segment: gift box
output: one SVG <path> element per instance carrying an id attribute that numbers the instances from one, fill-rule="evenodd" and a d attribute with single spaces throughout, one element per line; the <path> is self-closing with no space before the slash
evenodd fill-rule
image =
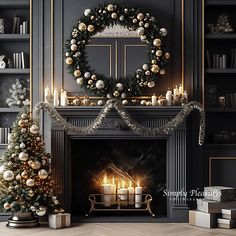
<path id="1" fill-rule="evenodd" d="M 215 228 L 217 225 L 217 218 L 218 214 L 213 214 L 205 213 L 200 211 L 194 210 L 190 210 L 189 213 L 189 224 L 196 226 L 207 228 Z"/>
<path id="2" fill-rule="evenodd" d="M 224 228 L 228 229 L 235 228 L 236 226 L 236 220 L 224 219 L 218 218 L 220 219 L 217 219 L 219 229 L 220 228 Z"/>
<path id="3" fill-rule="evenodd" d="M 71 217 L 70 213 L 60 213 L 58 214 L 50 214 L 49 217 L 49 227 L 54 229 L 58 229 L 63 228 L 70 227 L 71 221 Z"/>
<path id="4" fill-rule="evenodd" d="M 236 221 L 236 208 L 232 209 L 222 209 L 221 213 L 222 211 L 222 218 L 227 219 L 235 219 Z"/>
<path id="5" fill-rule="evenodd" d="M 197 199 L 197 209 L 206 213 L 221 213 L 221 210 L 224 208 L 236 208 L 236 201 L 227 202 L 223 202 L 213 201 L 202 199 Z"/>
<path id="6" fill-rule="evenodd" d="M 210 187 L 204 187 L 204 199 L 208 200 L 217 201 L 221 202 L 234 201 L 236 197 L 236 190 L 235 188 L 220 186 L 212 186 Z"/>

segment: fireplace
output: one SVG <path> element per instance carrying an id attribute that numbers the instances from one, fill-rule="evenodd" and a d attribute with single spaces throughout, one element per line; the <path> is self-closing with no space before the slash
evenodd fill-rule
<path id="1" fill-rule="evenodd" d="M 71 212 L 73 216 L 86 215 L 90 207 L 88 199 L 90 193 L 98 193 L 100 191 L 96 182 L 105 172 L 117 178 L 116 174 L 110 169 L 106 167 L 111 163 L 120 170 L 128 173 L 134 178 L 142 178 L 145 193 L 149 193 L 153 196 L 152 207 L 153 212 L 159 216 L 163 216 L 171 222 L 181 221 L 182 222 L 187 222 L 188 216 L 188 208 L 184 199 L 176 197 L 174 200 L 162 193 L 165 190 L 176 192 L 186 189 L 186 128 L 185 123 L 180 127 L 170 136 L 156 137 L 142 137 L 137 135 L 126 126 L 114 109 L 105 120 L 102 126 L 93 134 L 85 136 L 80 136 L 63 130 L 54 123 L 52 123 L 52 153 L 54 157 L 53 166 L 55 174 L 59 197 L 66 211 Z M 165 124 L 174 117 L 180 111 L 181 107 L 126 107 L 133 118 L 144 126 L 151 127 L 161 126 Z M 61 107 L 57 109 L 65 119 L 74 125 L 81 126 L 88 125 L 98 114 L 101 108 L 97 107 Z M 138 213 L 136 212 L 104 212 L 93 212 L 90 217 L 109 216 L 125 216 L 130 215 L 133 217 L 148 214 L 147 212 Z M 142 177 L 146 175 L 146 179 Z"/>

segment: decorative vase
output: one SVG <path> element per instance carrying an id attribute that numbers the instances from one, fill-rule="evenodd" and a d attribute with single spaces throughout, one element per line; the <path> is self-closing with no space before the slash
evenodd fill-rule
<path id="1" fill-rule="evenodd" d="M 38 227 L 39 225 L 39 220 L 38 218 L 34 216 L 33 212 L 15 212 L 8 220 L 8 222 L 6 226 L 10 228 L 23 228 Z"/>

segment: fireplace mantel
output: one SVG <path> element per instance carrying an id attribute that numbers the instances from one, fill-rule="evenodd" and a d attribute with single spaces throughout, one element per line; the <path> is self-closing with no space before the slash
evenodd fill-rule
<path id="1" fill-rule="evenodd" d="M 97 139 L 165 139 L 167 143 L 167 172 L 166 170 L 167 176 L 167 190 L 180 192 L 181 190 L 186 189 L 186 126 L 185 122 L 176 130 L 171 135 L 159 137 L 150 137 L 140 136 L 136 134 L 131 130 L 127 126 L 121 118 L 114 108 L 108 115 L 100 128 L 90 135 L 80 135 L 64 131 L 62 128 L 58 127 L 56 123 L 52 122 L 52 153 L 54 157 L 53 162 L 54 171 L 55 169 L 56 182 L 59 187 L 60 197 L 66 211 L 70 211 L 71 207 L 71 174 L 70 141 L 76 139 L 88 139 L 92 140 Z M 151 128 L 163 126 L 176 116 L 182 108 L 181 106 L 161 107 L 128 106 L 124 108 L 130 113 L 131 117 L 144 126 Z M 102 108 L 98 106 L 80 107 L 73 107 L 57 107 L 57 111 L 62 115 L 62 117 L 72 124 L 78 126 L 85 126 L 89 124 L 95 119 Z M 188 218 L 188 208 L 184 199 L 176 198 L 176 200 L 172 201 L 167 198 L 167 216 L 169 220 L 173 222 L 187 222 Z"/>

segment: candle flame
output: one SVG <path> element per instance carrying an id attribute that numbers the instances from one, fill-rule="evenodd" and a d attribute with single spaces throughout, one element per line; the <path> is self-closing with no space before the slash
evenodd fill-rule
<path id="1" fill-rule="evenodd" d="M 139 188 L 140 186 L 140 181 L 138 179 L 137 184 Z"/>
<path id="2" fill-rule="evenodd" d="M 125 182 L 126 181 L 122 180 L 122 185 L 123 189 L 125 186 Z"/>
<path id="3" fill-rule="evenodd" d="M 117 188 L 120 189 L 120 182 L 118 182 L 118 184 Z"/>
<path id="4" fill-rule="evenodd" d="M 130 179 L 130 187 L 132 187 L 132 181 Z"/>
<path id="5" fill-rule="evenodd" d="M 115 179 L 113 175 L 112 182 L 114 186 L 115 183 Z"/>
<path id="6" fill-rule="evenodd" d="M 105 184 L 107 184 L 107 175 L 104 175 L 103 182 Z"/>

